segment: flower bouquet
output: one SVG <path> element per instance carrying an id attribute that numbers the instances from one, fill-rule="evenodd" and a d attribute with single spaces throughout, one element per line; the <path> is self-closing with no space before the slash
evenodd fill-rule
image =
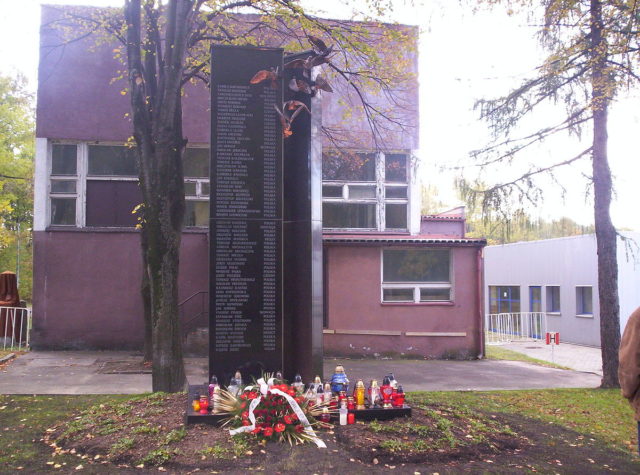
<path id="1" fill-rule="evenodd" d="M 293 444 L 312 442 L 319 447 L 326 447 L 314 432 L 313 427 L 330 428 L 330 424 L 315 420 L 325 409 L 329 407 L 327 403 L 316 404 L 297 392 L 294 388 L 284 383 L 279 383 L 272 378 L 265 382 L 264 378 L 260 378 L 255 384 L 244 388 L 237 395 L 227 390 L 221 390 L 216 410 L 220 414 L 229 415 L 224 424 L 233 428 L 229 431 L 232 435 L 244 432 L 250 432 L 265 441 L 271 440 Z"/>

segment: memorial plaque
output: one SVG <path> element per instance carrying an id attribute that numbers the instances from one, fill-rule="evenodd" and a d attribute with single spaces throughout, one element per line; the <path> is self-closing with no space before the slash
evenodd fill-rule
<path id="1" fill-rule="evenodd" d="M 211 95 L 212 124 L 211 129 L 210 264 L 210 326 L 209 373 L 218 375 L 224 385 L 238 368 L 247 381 L 251 375 L 258 377 L 263 370 L 274 371 L 283 369 L 282 266 L 282 134 L 275 106 L 282 107 L 282 82 L 269 80 L 253 85 L 249 82 L 259 70 L 282 70 L 282 49 L 214 46 L 212 50 Z"/>

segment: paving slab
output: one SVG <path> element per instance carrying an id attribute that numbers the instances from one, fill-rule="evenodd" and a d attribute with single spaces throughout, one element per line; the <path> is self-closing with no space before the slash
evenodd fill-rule
<path id="1" fill-rule="evenodd" d="M 547 345 L 543 342 L 539 341 L 529 341 L 525 342 L 514 342 L 498 345 L 504 348 L 521 353 L 534 358 L 550 362 L 579 371 L 594 373 L 602 376 L 602 357 L 601 348 L 567 343 L 561 343 L 558 345 Z"/>
<path id="2" fill-rule="evenodd" d="M 376 379 L 380 382 L 387 373 L 392 372 L 406 391 L 425 390 L 493 390 L 596 387 L 600 384 L 600 376 L 592 373 L 555 369 L 520 362 L 491 360 L 464 361 L 364 360 L 326 358 L 324 362 L 324 376 L 329 379 L 337 364 L 343 365 L 351 381 Z M 21 355 L 0 370 L 0 394 L 137 394 L 151 391 L 151 375 L 141 365 L 141 355 L 129 352 L 84 352 L 76 351 L 42 352 L 33 351 Z M 207 380 L 207 358 L 185 358 L 185 366 L 189 384 L 201 384 Z"/>

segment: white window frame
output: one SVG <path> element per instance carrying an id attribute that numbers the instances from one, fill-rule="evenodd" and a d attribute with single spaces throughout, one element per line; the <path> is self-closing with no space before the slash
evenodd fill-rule
<path id="1" fill-rule="evenodd" d="M 198 201 L 209 202 L 210 200 L 211 187 L 209 185 L 209 194 L 205 194 L 203 191 L 203 186 L 210 183 L 210 177 L 184 177 L 185 186 L 189 183 L 195 183 L 196 187 L 196 194 L 187 194 L 185 189 L 185 201 Z M 186 148 L 206 148 L 209 146 L 205 144 L 191 144 Z M 199 229 L 208 228 L 208 224 L 201 226 L 196 225 L 190 226 L 184 226 L 185 228 L 192 229 Z"/>
<path id="2" fill-rule="evenodd" d="M 50 141 L 47 142 L 47 186 L 46 193 L 47 197 L 46 204 L 46 226 L 53 226 L 63 228 L 84 227 L 84 206 L 86 183 L 85 177 L 86 173 L 85 161 L 83 158 L 82 144 L 71 141 Z M 76 145 L 76 175 L 52 175 L 52 158 L 54 145 Z M 52 224 L 52 199 L 60 198 L 75 199 L 76 212 L 74 224 Z M 51 193 L 52 188 L 51 184 L 55 181 L 76 181 L 76 189 L 74 193 Z"/>
<path id="3" fill-rule="evenodd" d="M 88 175 L 88 167 L 89 145 L 120 146 L 127 146 L 121 142 L 106 141 L 88 143 L 65 140 L 42 139 L 46 141 L 46 188 L 45 227 L 66 228 L 86 228 L 86 197 L 87 181 L 116 181 L 139 182 L 139 176 L 103 175 Z M 76 145 L 76 175 L 52 175 L 52 154 L 54 145 Z M 56 198 L 67 198 L 76 200 L 76 206 L 75 225 L 51 224 L 51 200 Z M 208 177 L 185 178 L 185 183 L 196 183 L 196 195 L 185 195 L 185 200 L 192 201 L 209 201 L 210 195 L 203 192 L 203 187 L 211 182 Z M 76 193 L 51 193 L 51 184 L 55 181 L 76 181 Z M 194 144 L 191 148 L 206 148 L 207 144 Z M 189 228 L 201 229 L 208 226 L 189 226 Z"/>
<path id="4" fill-rule="evenodd" d="M 451 248 L 429 247 L 384 247 L 380 249 L 380 280 L 381 284 L 380 297 L 381 304 L 403 304 L 407 303 L 420 304 L 438 304 L 454 302 L 455 298 L 454 291 L 454 275 L 453 268 L 454 254 Z M 429 250 L 436 249 L 440 250 L 444 249 L 448 250 L 449 256 L 449 270 L 450 282 L 417 282 L 413 281 L 388 283 L 384 282 L 384 251 L 389 249 L 398 250 Z M 384 300 L 384 289 L 413 289 L 413 300 L 400 301 L 398 300 Z M 449 289 L 449 300 L 432 300 L 420 301 L 420 289 Z"/>
<path id="5" fill-rule="evenodd" d="M 411 154 L 407 151 L 389 151 L 389 153 L 406 155 L 407 183 L 385 182 L 385 153 L 381 152 L 375 154 L 375 181 L 322 180 L 322 186 L 342 186 L 342 197 L 322 197 L 322 203 L 376 204 L 376 226 L 371 228 L 336 228 L 322 227 L 327 231 L 347 231 L 351 232 L 368 231 L 392 231 L 405 232 L 410 229 L 410 214 L 409 203 L 411 175 L 410 170 L 410 162 Z M 406 208 L 406 228 L 386 228 L 386 203 L 391 204 L 404 204 Z M 375 198 L 350 198 L 350 187 L 375 186 Z M 402 188 L 406 189 L 406 198 L 386 198 L 386 187 Z M 358 150 L 352 152 L 366 154 L 371 152 Z"/>

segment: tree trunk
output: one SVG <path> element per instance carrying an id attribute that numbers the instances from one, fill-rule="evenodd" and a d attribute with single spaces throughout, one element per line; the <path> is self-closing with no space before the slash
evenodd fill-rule
<path id="1" fill-rule="evenodd" d="M 168 3 L 164 38 L 165 54 L 160 64 L 156 53 L 161 47 L 159 38 L 153 38 L 159 26 L 153 23 L 155 16 L 147 17 L 144 46 L 142 42 L 141 0 L 125 0 L 127 55 L 134 135 L 139 159 L 140 185 L 144 202 L 144 219 L 141 241 L 144 269 L 141 287 L 146 319 L 149 315 L 150 329 L 145 320 L 145 332 L 150 331 L 150 338 L 145 345 L 145 351 L 151 342 L 152 380 L 153 391 L 175 392 L 183 390 L 186 384 L 178 308 L 178 285 L 179 255 L 184 214 L 184 182 L 182 164 L 182 156 L 186 143 L 182 131 L 181 86 L 186 40 L 189 30 L 188 20 L 193 2 L 188 0 L 173 0 Z M 145 4 L 148 13 L 153 14 L 153 5 Z"/>
<path id="2" fill-rule="evenodd" d="M 601 388 L 619 387 L 617 375 L 618 367 L 618 350 L 620 341 L 619 302 L 618 293 L 617 234 L 610 217 L 610 206 L 612 194 L 612 179 L 607 156 L 607 144 L 608 140 L 607 127 L 608 108 L 613 88 L 610 75 L 607 71 L 607 44 L 602 35 L 602 0 L 591 0 L 590 8 L 593 70 L 592 77 L 593 139 L 592 157 L 594 192 L 594 221 L 596 234 L 598 263 L 598 290 L 600 309 L 600 327 L 603 373 Z"/>
<path id="3" fill-rule="evenodd" d="M 176 392 L 184 389 L 186 381 L 183 361 L 182 338 L 178 313 L 178 281 L 179 257 L 184 209 L 181 158 L 184 140 L 156 141 L 155 153 L 145 161 L 146 171 L 165 184 L 166 193 L 161 195 L 151 186 L 143 185 L 145 200 L 145 216 L 148 235 L 146 250 L 147 272 L 149 280 L 152 327 L 152 391 Z"/>
<path id="4" fill-rule="evenodd" d="M 144 338 L 143 363 L 152 362 L 153 359 L 152 328 L 151 290 L 146 255 L 146 250 L 148 246 L 146 234 L 146 230 L 143 223 L 143 229 L 141 229 L 141 252 L 143 259 L 143 268 L 141 286 L 141 295 L 143 303 Z"/>

